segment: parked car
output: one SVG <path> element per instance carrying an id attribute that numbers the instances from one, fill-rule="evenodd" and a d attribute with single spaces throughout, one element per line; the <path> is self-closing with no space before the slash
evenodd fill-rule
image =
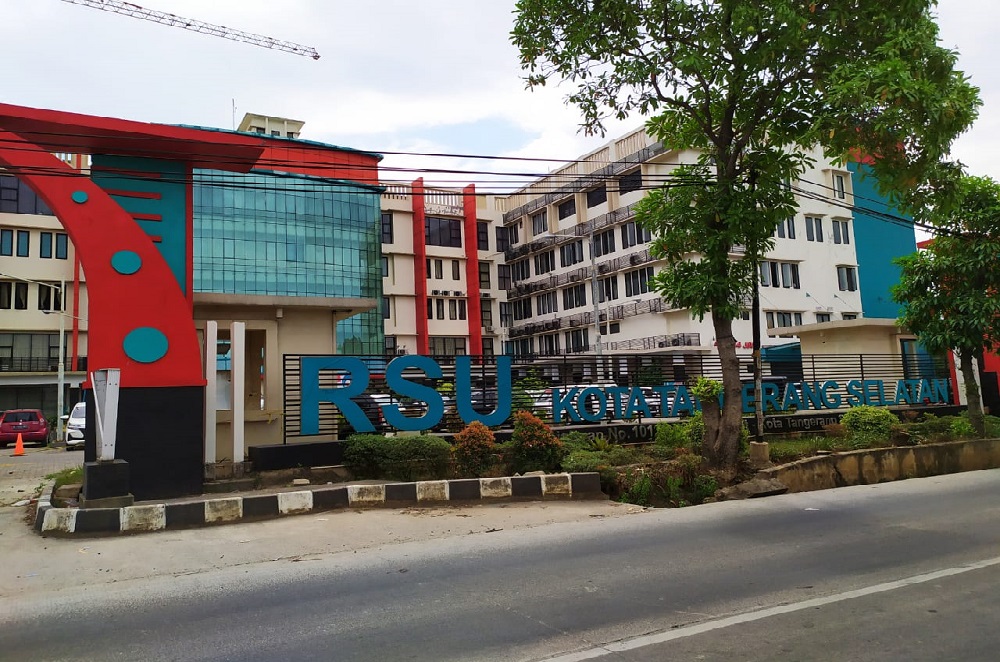
<path id="1" fill-rule="evenodd" d="M 65 438 L 67 450 L 82 449 L 84 445 L 84 435 L 86 423 L 86 402 L 79 402 L 72 409 L 66 421 L 66 433 Z"/>
<path id="2" fill-rule="evenodd" d="M 23 443 L 35 443 L 41 446 L 46 445 L 49 437 L 49 425 L 44 415 L 40 410 L 30 409 L 6 410 L 0 420 L 0 447 L 15 442 L 20 433 Z"/>

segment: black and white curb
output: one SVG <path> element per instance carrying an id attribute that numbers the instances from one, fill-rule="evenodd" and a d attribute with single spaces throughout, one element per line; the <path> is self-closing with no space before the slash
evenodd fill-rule
<path id="1" fill-rule="evenodd" d="M 586 499 L 607 498 L 601 491 L 599 475 L 595 473 L 575 473 L 493 478 L 429 481 L 376 485 L 356 485 L 337 487 L 319 487 L 315 489 L 262 495 L 226 497 L 180 503 L 137 505 L 120 508 L 52 508 L 47 497 L 39 500 L 35 528 L 40 534 L 60 536 L 148 532 L 169 529 L 179 529 L 245 521 L 251 521 L 346 508 L 423 504 L 489 502 L 497 500 Z"/>

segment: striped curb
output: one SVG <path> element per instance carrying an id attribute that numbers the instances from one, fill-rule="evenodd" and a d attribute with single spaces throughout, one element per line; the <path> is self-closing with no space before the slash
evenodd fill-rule
<path id="1" fill-rule="evenodd" d="M 495 500 L 592 499 L 607 498 L 601 491 L 599 473 L 575 473 L 494 478 L 427 481 L 378 485 L 355 485 L 257 495 L 217 498 L 181 503 L 135 505 L 122 508 L 53 508 L 48 496 L 38 499 L 35 530 L 43 535 L 64 536 L 102 535 L 172 530 L 246 521 L 254 521 L 347 508 L 449 503 L 490 502 Z"/>

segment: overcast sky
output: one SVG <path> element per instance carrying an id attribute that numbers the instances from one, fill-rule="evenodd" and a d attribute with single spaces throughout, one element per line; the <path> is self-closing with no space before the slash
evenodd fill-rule
<path id="1" fill-rule="evenodd" d="M 323 57 L 317 61 L 53 0 L 0 0 L 5 60 L 0 99 L 8 103 L 149 121 L 233 128 L 235 99 L 237 123 L 246 111 L 305 120 L 304 138 L 372 151 L 510 155 L 558 159 L 573 159 L 605 141 L 578 133 L 579 112 L 562 101 L 569 90 L 552 86 L 540 91 L 525 91 L 515 51 L 509 42 L 514 0 L 152 0 L 138 0 L 142 6 L 315 47 Z M 981 89 L 984 104 L 978 124 L 955 144 L 955 153 L 974 174 L 987 174 L 1000 180 L 1000 41 L 997 37 L 995 0 L 940 0 L 939 13 L 943 44 L 961 51 L 960 66 Z M 545 172 L 555 164 L 505 164 L 388 156 L 383 165 Z M 637 118 L 610 126 L 609 138 L 642 124 Z M 483 175 L 438 175 L 442 179 L 483 182 Z M 412 176 L 385 172 L 386 179 Z"/>

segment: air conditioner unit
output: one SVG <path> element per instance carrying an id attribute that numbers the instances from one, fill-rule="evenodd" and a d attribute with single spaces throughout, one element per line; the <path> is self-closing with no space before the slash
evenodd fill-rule
<path id="1" fill-rule="evenodd" d="M 570 326 L 573 327 L 579 326 L 580 322 L 579 320 L 570 320 L 569 323 Z"/>
<path id="2" fill-rule="evenodd" d="M 571 274 L 569 278 L 570 282 L 577 282 L 580 280 L 580 276 L 577 274 Z"/>
<path id="3" fill-rule="evenodd" d="M 466 294 L 462 291 L 454 291 L 453 294 L 457 297 L 461 297 L 465 295 Z"/>
<path id="4" fill-rule="evenodd" d="M 610 265 L 606 264 L 600 264 L 602 265 L 598 265 L 598 272 L 604 274 L 602 273 L 606 273 L 611 270 L 610 269 Z"/>
<path id="5" fill-rule="evenodd" d="M 492 296 L 490 292 L 481 292 L 481 298 L 487 299 L 492 297 L 490 296 Z"/>
<path id="6" fill-rule="evenodd" d="M 408 350 L 404 348 L 400 348 L 396 350 L 396 354 L 399 355 L 406 355 Z"/>
<path id="7" fill-rule="evenodd" d="M 634 265 L 639 264 L 640 264 L 642 260 L 642 256 L 637 254 L 634 254 L 630 256 L 630 263 Z"/>
<path id="8" fill-rule="evenodd" d="M 440 295 L 442 294 L 442 290 L 438 290 L 434 289 L 436 290 L 432 290 L 432 294 L 435 295 Z"/>
<path id="9" fill-rule="evenodd" d="M 668 343 L 665 341 L 661 341 L 657 344 L 659 348 L 663 348 L 668 346 Z"/>
<path id="10" fill-rule="evenodd" d="M 494 327 L 490 326 L 484 326 L 483 329 L 486 333 L 490 334 L 494 333 Z"/>

